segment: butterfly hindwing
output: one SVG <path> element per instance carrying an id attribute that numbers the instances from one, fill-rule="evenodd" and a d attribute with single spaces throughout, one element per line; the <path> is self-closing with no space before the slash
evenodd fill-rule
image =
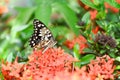
<path id="1" fill-rule="evenodd" d="M 53 47 L 56 43 L 56 42 L 53 37 L 52 33 L 50 31 L 46 26 L 46 25 L 42 23 L 42 22 L 37 19 L 34 19 L 33 23 L 34 27 L 34 33 L 33 33 L 31 38 L 30 39 L 30 46 L 34 48 L 32 49 L 40 48 Z"/>

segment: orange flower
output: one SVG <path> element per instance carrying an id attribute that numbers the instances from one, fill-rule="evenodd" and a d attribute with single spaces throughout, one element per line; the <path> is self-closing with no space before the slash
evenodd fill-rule
<path id="1" fill-rule="evenodd" d="M 37 51 L 33 52 L 34 53 L 29 56 L 29 61 L 25 68 L 26 68 L 26 69 L 23 74 L 24 74 L 23 77 L 24 75 L 23 79 L 27 77 L 28 78 L 32 78 L 34 80 L 46 80 L 51 78 L 51 79 L 55 76 L 57 72 L 59 72 L 67 70 L 71 70 L 71 64 L 74 60 L 74 58 L 68 54 L 65 54 L 63 50 L 60 48 L 56 49 L 58 48 L 51 49 L 53 48 L 49 49 L 48 49 L 43 55 L 41 51 Z"/>
<path id="2" fill-rule="evenodd" d="M 2 72 L 5 79 L 6 80 L 14 80 L 12 79 L 19 80 L 32 80 L 30 79 L 35 80 L 52 80 L 52 79 L 56 74 L 56 73 L 64 71 L 72 71 L 72 62 L 76 60 L 71 56 L 72 55 L 67 54 L 60 48 L 53 48 L 48 49 L 43 55 L 41 50 L 39 51 L 35 51 L 29 56 L 29 60 L 26 65 L 25 63 L 24 65 L 17 62 L 17 58 L 14 63 L 2 64 Z"/>
<path id="3" fill-rule="evenodd" d="M 92 32 L 95 34 L 97 34 L 99 30 L 99 26 L 96 26 L 96 27 L 92 29 Z"/>
<path id="4" fill-rule="evenodd" d="M 37 51 L 33 52 L 34 53 L 29 56 L 29 60 L 26 65 L 25 63 L 24 65 L 17 62 L 17 58 L 14 63 L 12 63 L 2 64 L 2 72 L 5 79 L 6 80 L 14 80 L 12 79 L 19 80 L 98 80 L 114 79 L 112 74 L 115 68 L 115 66 L 113 66 L 114 59 L 113 59 L 106 55 L 102 57 L 97 57 L 96 60 L 91 61 L 89 65 L 88 63 L 88 66 L 83 66 L 81 69 L 77 68 L 72 72 L 71 71 L 72 69 L 71 64 L 74 60 L 74 58 L 68 54 L 65 54 L 63 50 L 60 48 L 56 49 L 55 47 L 54 49 L 50 48 L 44 53 L 43 55 L 41 51 Z"/>
<path id="5" fill-rule="evenodd" d="M 8 5 L 9 1 L 10 0 L 4 0 L 6 4 L 7 3 Z"/>
<path id="6" fill-rule="evenodd" d="M 88 63 L 88 66 L 84 66 L 80 69 L 77 68 L 75 71 L 71 72 L 66 71 L 57 73 L 57 75 L 52 79 L 55 80 L 108 80 L 113 79 L 111 80 L 115 79 L 113 77 L 113 72 L 115 68 L 115 66 L 113 66 L 114 59 L 110 58 L 110 57 L 106 55 L 102 57 L 97 57 L 96 60 L 91 61 L 89 65 Z"/>
<path id="7" fill-rule="evenodd" d="M 114 59 L 111 58 L 107 55 L 106 55 L 102 57 L 97 57 L 96 60 L 92 60 L 88 66 L 89 66 L 88 73 L 89 71 L 89 75 L 93 76 L 95 80 L 96 76 L 100 77 L 101 75 L 102 77 L 102 78 L 106 80 L 107 79 L 112 79 L 113 80 L 114 79 L 113 74 L 112 74 L 115 68 L 115 66 L 113 66 Z"/>
<path id="8" fill-rule="evenodd" d="M 74 72 L 70 72 L 66 71 L 57 73 L 57 75 L 51 80 L 93 80 L 91 76 L 90 76 L 86 70 L 86 66 L 85 66 L 80 69 L 77 68 Z"/>
<path id="9" fill-rule="evenodd" d="M 86 10 L 92 9 L 90 7 L 82 3 L 81 0 L 77 0 L 79 5 L 85 9 Z"/>
<path id="10" fill-rule="evenodd" d="M 120 3 L 120 0 L 116 0 L 117 3 Z"/>
<path id="11" fill-rule="evenodd" d="M 0 14 L 2 14 L 8 12 L 8 10 L 6 6 L 0 6 Z"/>
<path id="12" fill-rule="evenodd" d="M 6 80 L 11 80 L 15 79 L 16 80 L 20 80 L 20 76 L 21 78 L 20 74 L 23 67 L 23 64 L 19 64 L 17 61 L 17 57 L 14 63 L 8 63 L 5 65 L 6 64 L 2 64 L 2 73 L 5 79 Z"/>
<path id="13" fill-rule="evenodd" d="M 110 9 L 112 12 L 117 13 L 119 12 L 119 9 L 112 6 L 107 3 L 104 4 L 106 9 Z M 120 3 L 120 0 L 116 0 L 117 3 Z"/>
<path id="14" fill-rule="evenodd" d="M 86 42 L 87 44 L 87 40 L 81 35 L 77 37 L 70 41 L 71 40 L 66 40 L 65 44 L 68 48 L 72 49 L 76 43 L 79 44 L 79 51 L 81 54 L 85 52 L 83 52 L 84 48 L 88 47 L 87 46 Z"/>
<path id="15" fill-rule="evenodd" d="M 91 20 L 95 20 L 96 18 L 97 12 L 98 14 L 97 10 L 90 10 L 90 18 Z"/>
<path id="16" fill-rule="evenodd" d="M 8 12 L 7 3 L 8 5 L 9 0 L 2 0 L 4 1 L 0 1 L 5 5 L 0 5 L 0 15 L 5 13 Z"/>

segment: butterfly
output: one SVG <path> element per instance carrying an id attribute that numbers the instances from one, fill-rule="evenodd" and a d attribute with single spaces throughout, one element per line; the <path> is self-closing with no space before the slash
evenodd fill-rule
<path id="1" fill-rule="evenodd" d="M 43 49 L 41 48 L 45 49 L 41 52 L 43 53 L 49 48 L 54 46 L 57 42 L 57 40 L 56 42 L 51 32 L 46 26 L 46 25 L 42 23 L 42 22 L 37 19 L 34 19 L 33 23 L 34 27 L 34 31 L 30 39 L 29 43 L 30 45 L 33 49 L 34 50 Z"/>

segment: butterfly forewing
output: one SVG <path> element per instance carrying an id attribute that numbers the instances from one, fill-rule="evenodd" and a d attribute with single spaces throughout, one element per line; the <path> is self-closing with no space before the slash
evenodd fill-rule
<path id="1" fill-rule="evenodd" d="M 56 43 L 56 42 L 53 37 L 52 33 L 50 31 L 45 25 L 46 24 L 44 24 L 40 21 L 38 19 L 34 19 L 33 23 L 34 27 L 34 33 L 33 33 L 31 38 L 30 39 L 30 46 L 33 47 L 34 50 L 41 48 L 47 48 L 45 50 L 50 47 L 53 47 Z"/>

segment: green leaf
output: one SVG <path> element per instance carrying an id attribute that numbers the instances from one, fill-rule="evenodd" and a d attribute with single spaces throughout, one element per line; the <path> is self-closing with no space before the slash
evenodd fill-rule
<path id="1" fill-rule="evenodd" d="M 86 5 L 92 8 L 97 9 L 98 9 L 96 5 L 91 2 L 93 1 L 89 0 L 79 0 L 81 1 Z"/>
<path id="2" fill-rule="evenodd" d="M 22 7 L 18 7 L 15 9 L 17 9 L 19 13 L 18 13 L 16 18 L 14 18 L 16 19 L 12 21 L 13 28 L 14 27 L 19 26 L 25 24 L 30 18 L 35 10 L 35 7 L 26 8 L 24 7 L 20 8 Z"/>
<path id="3" fill-rule="evenodd" d="M 38 5 L 43 4 L 47 4 L 45 5 L 56 3 L 54 2 L 64 3 L 68 3 L 68 1 L 66 0 L 35 0 L 34 2 Z"/>
<path id="4" fill-rule="evenodd" d="M 89 39 L 88 41 L 87 39 L 88 43 L 93 44 L 94 44 L 94 41 Z"/>
<path id="5" fill-rule="evenodd" d="M 59 35 L 66 36 L 69 31 L 70 33 L 70 31 L 67 27 L 63 26 L 55 26 L 51 28 L 50 29 L 54 37 L 58 36 Z"/>
<path id="6" fill-rule="evenodd" d="M 106 15 L 106 19 L 111 22 L 118 22 L 119 20 L 119 13 L 117 14 L 118 13 L 114 14 L 113 13 L 113 12 L 108 11 L 110 12 Z M 115 26 L 115 25 L 114 24 L 114 26 Z"/>
<path id="7" fill-rule="evenodd" d="M 79 44 L 75 44 L 73 50 L 73 54 L 76 59 L 79 60 L 81 55 L 80 56 L 79 49 Z M 74 62 L 74 66 L 80 67 L 81 66 L 80 62 Z"/>
<path id="8" fill-rule="evenodd" d="M 109 24 L 107 21 L 103 20 L 98 20 L 100 21 L 96 21 L 96 22 L 102 29 L 106 31 L 109 30 L 108 24 Z"/>
<path id="9" fill-rule="evenodd" d="M 12 42 L 13 38 L 14 40 L 17 35 L 17 33 L 26 29 L 30 26 L 28 25 L 19 25 L 21 26 L 16 26 L 12 27 L 11 32 L 11 36 L 12 40 L 11 40 Z"/>
<path id="10" fill-rule="evenodd" d="M 105 10 L 102 10 L 98 12 L 96 17 L 99 19 L 105 19 L 106 18 L 106 14 Z"/>
<path id="11" fill-rule="evenodd" d="M 26 40 L 26 39 L 30 38 L 31 34 L 32 36 L 33 30 L 33 25 L 29 25 L 28 27 L 20 32 L 20 34 L 22 37 L 22 38 Z"/>
<path id="12" fill-rule="evenodd" d="M 95 5 L 99 5 L 101 1 L 102 0 L 94 0 L 93 2 Z"/>
<path id="13" fill-rule="evenodd" d="M 89 24 L 90 22 L 90 13 L 88 12 L 84 14 L 82 18 L 82 21 L 85 23 Z"/>
<path id="14" fill-rule="evenodd" d="M 7 57 L 7 61 L 10 62 L 12 62 L 13 58 L 13 53 L 9 53 Z"/>
<path id="15" fill-rule="evenodd" d="M 112 6 L 118 8 L 120 8 L 120 4 L 115 1 L 117 0 L 104 0 L 107 2 Z"/>
<path id="16" fill-rule="evenodd" d="M 116 58 L 116 57 L 115 53 L 111 52 L 109 54 L 110 57 Z"/>
<path id="17" fill-rule="evenodd" d="M 40 20 L 45 24 L 48 25 L 49 21 L 50 21 L 50 17 L 52 12 L 51 5 L 50 3 L 47 3 L 43 0 L 39 0 L 41 1 L 39 5 L 37 7 L 35 11 L 35 18 L 39 19 Z"/>
<path id="18" fill-rule="evenodd" d="M 78 29 L 75 25 L 77 24 L 77 17 L 74 11 L 67 6 L 67 4 L 61 3 L 56 3 L 52 6 L 56 8 L 56 10 L 60 10 L 59 11 L 67 23 L 71 29 L 71 31 L 72 29 L 77 36 L 79 34 L 79 30 Z"/>
<path id="19" fill-rule="evenodd" d="M 80 58 L 79 48 L 79 44 L 75 44 L 74 46 L 73 53 L 74 57 L 79 60 Z"/>
<path id="20" fill-rule="evenodd" d="M 81 66 L 80 61 L 78 62 L 74 62 L 73 65 L 80 68 Z"/>
<path id="21" fill-rule="evenodd" d="M 120 65 L 117 65 L 115 69 L 116 70 L 120 70 Z"/>
<path id="22" fill-rule="evenodd" d="M 6 39 L 6 40 L 3 41 L 0 45 L 1 49 L 0 50 L 0 60 L 4 59 L 5 60 L 7 58 L 8 54 L 9 53 L 7 53 L 9 49 L 7 49 L 8 47 L 9 44 L 10 46 L 10 41 Z"/>
<path id="23" fill-rule="evenodd" d="M 105 54 L 106 50 L 100 50 L 100 54 Z"/>
<path id="24" fill-rule="evenodd" d="M 81 58 L 80 63 L 82 65 L 84 65 L 88 63 L 95 58 L 95 55 L 91 54 L 89 54 Z"/>
<path id="25" fill-rule="evenodd" d="M 29 27 L 27 26 L 29 25 L 20 25 L 22 26 L 17 26 L 13 28 L 12 27 L 12 31 L 14 31 L 18 32 L 23 30 Z"/>
<path id="26" fill-rule="evenodd" d="M 34 7 L 32 8 L 18 8 L 19 12 L 18 16 L 16 17 L 18 18 L 16 18 L 11 22 L 12 26 L 11 33 L 10 34 L 12 39 L 14 39 L 16 36 L 19 30 L 20 31 L 21 31 L 27 28 L 28 26 L 29 25 L 25 25 L 28 21 L 32 15 L 33 11 L 34 13 L 35 8 Z"/>
<path id="27" fill-rule="evenodd" d="M 5 80 L 3 75 L 2 72 L 0 72 L 0 78 L 1 80 Z M 2 71 L 1 69 L 0 67 L 0 71 Z M 0 64 L 1 64 L 1 63 L 0 62 Z"/>
<path id="28" fill-rule="evenodd" d="M 85 48 L 84 51 L 86 53 L 93 53 L 94 51 L 88 48 Z"/>
<path id="29" fill-rule="evenodd" d="M 120 62 L 120 57 L 116 57 L 115 61 L 116 60 Z"/>

